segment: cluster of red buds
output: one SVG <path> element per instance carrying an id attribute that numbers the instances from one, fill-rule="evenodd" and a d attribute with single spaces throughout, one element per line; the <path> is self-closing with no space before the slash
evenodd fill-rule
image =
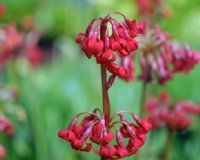
<path id="1" fill-rule="evenodd" d="M 130 156 L 136 152 L 144 143 L 146 138 L 146 134 L 148 133 L 152 126 L 148 119 L 141 119 L 136 115 L 132 113 L 128 112 L 120 112 L 110 117 L 109 125 L 106 127 L 104 113 L 97 109 L 95 111 L 86 113 L 81 113 L 77 115 L 66 129 L 62 129 L 58 134 L 59 137 L 67 141 L 69 141 L 73 149 L 83 151 L 89 152 L 91 150 L 103 157 L 107 158 L 116 159 L 125 157 Z M 123 113 L 130 113 L 132 117 L 135 122 L 128 122 L 122 114 Z M 82 115 L 86 115 L 78 125 L 78 118 Z M 91 144 L 94 143 L 98 145 L 99 149 L 93 148 L 95 147 Z M 116 144 L 112 145 L 114 140 L 116 136 Z M 118 120 L 114 120 L 114 119 L 118 117 Z M 129 141 L 126 143 L 125 145 L 125 141 Z"/>
<path id="2" fill-rule="evenodd" d="M 13 24 L 9 24 L 5 27 L 0 28 L 0 67 L 2 68 L 8 60 L 15 58 L 19 56 L 23 56 L 27 58 L 29 62 L 33 67 L 38 65 L 41 64 L 42 56 L 42 51 L 38 45 L 37 44 L 39 40 L 40 36 L 40 34 L 35 31 L 32 32 L 26 35 L 23 34 L 17 31 L 16 26 Z"/>
<path id="3" fill-rule="evenodd" d="M 112 13 L 103 18 L 96 18 L 92 20 L 87 28 L 85 33 L 80 33 L 76 38 L 76 42 L 80 44 L 81 48 L 89 59 L 93 56 L 95 57 L 98 64 L 103 64 L 108 71 L 112 73 L 112 77 L 117 76 L 128 81 L 134 79 L 133 70 L 132 72 L 133 67 L 133 63 L 130 59 L 132 54 L 138 47 L 138 43 L 135 39 L 138 35 L 144 32 L 144 24 L 142 23 L 137 24 L 135 20 L 131 20 L 126 17 L 120 13 Z M 112 17 L 113 14 L 121 15 L 123 18 L 123 22 L 121 23 Z"/>
<path id="4" fill-rule="evenodd" d="M 17 50 L 22 46 L 23 42 L 23 37 L 21 33 L 17 32 L 16 27 L 14 24 L 10 24 L 3 28 L 0 28 L 0 59 L 0 63 L 1 67 L 5 64 L 7 60 L 11 58 L 16 56 Z"/>
<path id="5" fill-rule="evenodd" d="M 2 4 L 0 4 L 0 17 L 4 14 L 5 10 L 5 6 Z"/>
<path id="6" fill-rule="evenodd" d="M 157 15 L 161 16 L 168 17 L 172 14 L 171 13 L 170 9 L 165 6 L 164 4 L 164 0 L 135 0 L 133 1 L 137 3 L 136 4 L 139 10 L 139 14 L 143 16 L 144 17 L 154 16 Z"/>
<path id="7" fill-rule="evenodd" d="M 174 68 L 173 67 L 173 72 L 179 72 L 186 73 L 192 70 L 196 64 L 200 61 L 200 56 L 198 52 L 190 49 L 189 45 L 186 44 L 183 49 L 176 42 L 172 42 L 167 45 L 169 46 L 166 46 L 167 56 L 168 57 L 170 62 L 172 63 Z"/>
<path id="8" fill-rule="evenodd" d="M 6 156 L 6 152 L 5 148 L 1 145 L 0 146 L 0 160 L 1 160 Z"/>
<path id="9" fill-rule="evenodd" d="M 12 124 L 6 117 L 2 116 L 0 116 L 0 133 L 3 133 L 8 135 L 9 136 L 13 136 L 14 132 L 14 128 Z M 0 160 L 2 160 L 6 155 L 6 151 L 4 147 L 0 144 Z"/>
<path id="10" fill-rule="evenodd" d="M 14 133 L 14 129 L 12 124 L 6 117 L 2 116 L 0 116 L 0 132 L 4 133 L 10 136 L 12 136 Z"/>
<path id="11" fill-rule="evenodd" d="M 145 107 L 148 113 L 148 117 L 152 122 L 153 127 L 156 128 L 160 128 L 166 126 L 171 129 L 174 130 L 183 130 L 188 128 L 192 123 L 192 119 L 191 114 L 193 114 L 200 115 L 200 107 L 188 101 L 183 101 L 177 102 L 171 105 L 170 103 L 170 99 L 169 94 L 165 92 L 161 92 L 159 96 L 159 97 L 150 98 L 145 105 Z"/>
<path id="12" fill-rule="evenodd" d="M 8 25 L 0 27 L 0 69 L 4 67 L 5 63 L 9 60 L 17 57 L 20 56 L 26 57 L 30 64 L 34 67 L 39 65 L 42 61 L 42 49 L 38 46 L 38 42 L 41 37 L 41 33 L 34 29 L 26 34 L 21 32 L 17 31 L 15 24 L 8 24 Z M 0 16 L 4 14 L 5 9 L 4 5 L 0 4 Z"/>
<path id="13" fill-rule="evenodd" d="M 135 0 L 136 3 L 139 9 L 139 13 L 143 15 L 154 14 L 154 13 L 161 4 L 162 4 L 163 0 Z"/>
<path id="14" fill-rule="evenodd" d="M 198 63 L 200 59 L 200 55 L 195 51 L 191 50 L 187 44 L 183 49 L 176 42 L 172 42 L 170 38 L 168 33 L 161 31 L 159 27 L 157 25 L 156 27 L 150 28 L 147 30 L 143 36 L 141 36 L 141 47 L 139 56 L 139 60 L 141 68 L 141 73 L 140 78 L 144 81 L 150 81 L 155 78 L 161 84 L 163 84 L 172 78 L 173 74 L 177 73 L 178 72 L 186 73 L 192 70 L 194 66 Z"/>
<path id="15" fill-rule="evenodd" d="M 33 30 L 29 32 L 25 38 L 25 41 L 23 51 L 25 54 L 28 60 L 31 65 L 31 66 L 35 67 L 39 66 L 42 62 L 43 58 L 43 53 L 42 49 L 38 46 L 38 43 L 40 39 L 42 34 L 41 32 L 36 30 Z"/>

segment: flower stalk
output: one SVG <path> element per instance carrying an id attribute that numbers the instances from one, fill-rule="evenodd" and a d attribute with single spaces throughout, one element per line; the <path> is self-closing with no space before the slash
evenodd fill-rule
<path id="1" fill-rule="evenodd" d="M 105 125 L 107 129 L 109 128 L 110 114 L 110 104 L 108 92 L 107 81 L 107 76 L 106 69 L 104 65 L 105 64 L 101 64 L 101 76 L 102 90 L 103 112 L 105 116 Z M 101 29 L 100 39 L 103 41 L 105 41 L 106 35 L 106 29 L 107 31 L 106 23 L 106 19 L 102 22 L 101 27 L 100 31 Z M 101 155 L 101 160 L 105 160 L 108 158 L 106 158 L 102 156 Z M 104 49 L 105 51 L 105 48 Z"/>
<path id="2" fill-rule="evenodd" d="M 105 65 L 101 65 L 101 71 L 102 87 L 102 92 L 103 108 L 103 112 L 105 115 L 105 124 L 107 128 L 109 127 L 110 115 L 110 105 L 108 92 L 107 83 L 107 79 L 106 70 L 104 66 Z"/>
<path id="3" fill-rule="evenodd" d="M 141 100 L 140 105 L 139 117 L 143 117 L 145 113 L 144 114 L 145 110 L 144 105 L 145 103 L 147 91 L 147 88 L 148 82 L 145 81 L 143 82 L 142 83 Z M 139 150 L 138 153 L 135 155 L 134 160 L 140 160 Z"/>
<path id="4" fill-rule="evenodd" d="M 146 98 L 147 92 L 147 88 L 148 82 L 145 82 L 145 80 L 142 84 L 141 99 L 140 105 L 140 109 L 139 116 L 142 117 L 144 116 L 144 112 L 145 112 L 144 106 Z"/>
<path id="5" fill-rule="evenodd" d="M 169 160 L 170 158 L 170 153 L 172 145 L 173 135 L 173 131 L 170 129 L 168 129 L 167 132 L 167 137 L 165 146 L 163 160 Z"/>

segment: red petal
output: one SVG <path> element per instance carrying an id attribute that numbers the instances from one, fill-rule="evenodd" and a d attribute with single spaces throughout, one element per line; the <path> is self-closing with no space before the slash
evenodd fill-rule
<path id="1" fill-rule="evenodd" d="M 68 131 L 65 129 L 63 129 L 58 132 L 58 136 L 61 138 L 64 138 L 67 134 Z"/>
<path id="2" fill-rule="evenodd" d="M 117 51 L 122 49 L 120 43 L 117 41 L 115 41 L 111 43 L 111 47 L 113 51 Z"/>
<path id="3" fill-rule="evenodd" d="M 109 143 L 113 140 L 114 136 L 113 133 L 109 132 L 104 138 L 103 136 L 103 140 L 104 144 L 108 144 Z"/>
<path id="4" fill-rule="evenodd" d="M 104 46 L 103 41 L 97 41 L 97 39 L 93 38 L 89 40 L 88 45 L 89 48 L 92 53 L 92 54 L 97 55 L 98 55 L 103 52 L 103 50 Z"/>
<path id="5" fill-rule="evenodd" d="M 92 54 L 88 47 L 84 44 L 83 44 L 81 48 L 83 52 L 84 51 L 86 55 L 89 59 L 92 57 Z"/>
<path id="6" fill-rule="evenodd" d="M 126 56 L 130 54 L 131 53 L 125 50 L 120 50 L 119 52 L 122 56 Z"/>
<path id="7" fill-rule="evenodd" d="M 80 150 L 83 151 L 89 152 L 92 148 L 92 144 L 90 143 L 86 143 L 86 147 L 85 147 L 82 149 Z"/>
<path id="8" fill-rule="evenodd" d="M 82 148 L 84 141 L 76 139 L 75 140 L 71 142 L 71 145 L 73 149 L 80 150 Z"/>
<path id="9" fill-rule="evenodd" d="M 128 41 L 127 46 L 127 50 L 128 52 L 132 52 L 136 50 L 138 47 L 138 43 L 136 41 L 132 40 L 130 41 Z"/>
<path id="10" fill-rule="evenodd" d="M 101 62 L 105 62 L 114 61 L 116 60 L 116 56 L 114 54 L 112 50 L 108 50 L 106 51 L 100 56 Z"/>
<path id="11" fill-rule="evenodd" d="M 121 77 L 126 77 L 127 75 L 127 70 L 126 70 L 121 67 L 119 67 L 118 71 L 117 69 L 117 74 Z"/>
<path id="12" fill-rule="evenodd" d="M 82 45 L 85 39 L 85 34 L 81 33 L 77 35 L 76 38 L 76 42 Z"/>
<path id="13" fill-rule="evenodd" d="M 148 119 L 143 119 L 141 123 L 142 127 L 144 128 L 146 132 L 149 132 L 152 128 L 152 124 L 150 120 Z"/>
<path id="14" fill-rule="evenodd" d="M 129 155 L 129 152 L 127 151 L 128 150 L 122 147 L 120 147 L 117 149 L 117 153 L 121 159 L 122 158 L 125 157 Z"/>

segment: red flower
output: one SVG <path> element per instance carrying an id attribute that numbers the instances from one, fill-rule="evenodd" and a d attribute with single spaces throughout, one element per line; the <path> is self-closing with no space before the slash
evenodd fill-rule
<path id="1" fill-rule="evenodd" d="M 67 129 L 63 129 L 59 131 L 58 136 L 63 139 L 70 142 L 73 149 L 83 151 L 89 151 L 92 149 L 97 154 L 104 157 L 111 159 L 121 158 L 129 156 L 135 153 L 145 142 L 146 138 L 146 134 L 150 131 L 151 127 L 151 123 L 146 119 L 142 120 L 137 116 L 132 113 L 129 113 L 133 116 L 133 120 L 137 123 L 130 123 L 123 117 L 122 113 L 118 113 L 110 117 L 110 122 L 108 127 L 105 126 L 105 120 L 104 116 L 101 112 L 99 117 L 97 113 L 97 109 L 93 112 L 79 114 L 74 118 L 70 124 Z M 77 126 L 77 121 L 80 115 L 84 114 L 89 114 L 89 116 L 84 117 L 80 124 Z M 93 148 L 92 142 L 97 144 L 99 147 L 99 149 Z M 120 117 L 120 121 L 114 121 L 114 118 L 118 116 Z M 114 138 L 116 138 L 116 144 L 112 145 L 111 144 Z M 117 123 L 122 124 L 119 131 Z M 128 143 L 126 144 L 124 140 L 128 138 Z M 115 135 L 112 128 L 117 131 Z"/>
<path id="2" fill-rule="evenodd" d="M 131 57 L 127 56 L 121 59 L 121 66 L 127 70 L 127 76 L 123 77 L 121 77 L 122 79 L 128 82 L 133 81 L 135 80 L 134 69 L 135 69 L 134 65 L 133 60 Z"/>
<path id="3" fill-rule="evenodd" d="M 38 41 L 40 40 L 41 36 L 41 32 L 40 32 L 36 30 L 31 32 L 28 35 L 27 37 L 26 35 L 24 49 L 24 53 L 27 58 L 29 62 L 32 67 L 36 67 L 40 65 L 42 62 L 43 57 L 42 50 L 38 45 Z"/>
<path id="4" fill-rule="evenodd" d="M 135 1 L 137 6 L 139 10 L 139 12 L 141 15 L 146 17 L 158 15 L 160 16 L 169 17 L 171 14 L 169 8 L 167 8 L 164 4 L 164 0 L 133 0 Z"/>
<path id="5" fill-rule="evenodd" d="M 0 160 L 2 160 L 6 155 L 6 151 L 2 145 L 0 145 Z"/>
<path id="6" fill-rule="evenodd" d="M 18 49 L 22 47 L 23 40 L 23 36 L 18 31 L 17 33 L 16 26 L 13 24 L 9 24 L 4 28 L 0 28 L 0 32 L 2 32 L 2 39 L 0 43 L 0 68 L 4 66 L 4 65 L 7 61 L 7 60 L 11 58 L 16 57 L 17 52 L 15 51 Z"/>
<path id="7" fill-rule="evenodd" d="M 169 94 L 168 94 L 165 92 L 161 92 L 159 97 L 157 99 L 156 97 L 154 98 L 149 99 L 145 105 L 146 110 L 147 109 L 149 118 L 152 122 L 154 128 L 159 128 L 165 126 L 175 130 L 182 130 L 188 128 L 192 123 L 192 119 L 191 114 L 195 114 L 200 115 L 200 107 L 193 104 L 193 103 L 186 101 L 184 101 L 178 102 L 174 104 L 170 104 Z M 165 96 L 164 100 L 163 97 L 163 96 Z"/>
<path id="8" fill-rule="evenodd" d="M 140 76 L 141 80 L 148 82 L 148 81 L 157 80 L 159 84 L 164 84 L 169 80 L 172 78 L 173 74 L 178 73 L 186 73 L 192 70 L 197 63 L 198 63 L 200 59 L 200 55 L 195 51 L 193 51 L 186 45 L 185 49 L 180 48 L 178 44 L 174 42 L 171 42 L 171 41 L 168 34 L 167 33 L 160 30 L 159 27 L 154 27 L 152 28 L 147 30 L 143 37 L 142 35 L 141 38 L 141 47 L 139 57 L 141 72 Z"/>
<path id="9" fill-rule="evenodd" d="M 94 149 L 94 152 L 99 155 L 107 158 L 110 158 L 115 156 L 117 152 L 116 148 L 113 146 L 105 145 L 101 145 L 100 148 L 100 150 Z"/>
<path id="10" fill-rule="evenodd" d="M 174 67 L 174 72 L 181 72 L 186 73 L 193 69 L 196 64 L 200 61 L 200 56 L 198 52 L 194 51 L 191 50 L 188 45 L 184 45 L 186 46 L 182 49 L 176 42 L 172 42 L 168 47 L 169 47 L 169 52 L 171 52 L 172 56 L 171 55 L 172 59 L 171 60 Z"/>
<path id="11" fill-rule="evenodd" d="M 2 116 L 0 116 L 0 132 L 3 132 L 9 135 L 10 136 L 12 136 L 14 133 L 14 129 L 12 124 L 6 117 Z"/>
<path id="12" fill-rule="evenodd" d="M 0 16 L 2 16 L 5 12 L 5 6 L 2 4 L 0 4 Z"/>
<path id="13" fill-rule="evenodd" d="M 82 51 L 84 51 L 89 60 L 92 56 L 96 58 L 96 62 L 99 64 L 104 64 L 104 65 L 108 71 L 115 75 L 117 75 L 121 78 L 125 79 L 130 80 L 134 79 L 133 73 L 129 74 L 133 67 L 133 64 L 129 63 L 128 65 L 123 63 L 123 59 L 128 56 L 138 48 L 138 42 L 134 38 L 139 34 L 143 32 L 144 28 L 144 24 L 137 24 L 135 20 L 132 21 L 123 15 L 119 13 L 114 14 L 119 14 L 123 16 L 125 22 L 121 23 L 119 22 L 112 17 L 111 14 L 108 15 L 104 18 L 96 18 L 91 21 L 86 31 L 86 33 L 82 33 L 78 34 L 76 38 L 76 42 L 80 44 Z M 111 24 L 111 30 L 108 29 Z M 122 61 L 121 64 L 117 61 Z M 103 37 L 101 36 L 106 33 Z"/>

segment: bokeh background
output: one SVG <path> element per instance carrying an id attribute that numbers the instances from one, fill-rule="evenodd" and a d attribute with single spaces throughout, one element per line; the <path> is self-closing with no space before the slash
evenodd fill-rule
<path id="1" fill-rule="evenodd" d="M 23 108 L 25 116 L 22 121 L 8 113 L 6 114 L 15 126 L 15 133 L 13 137 L 4 137 L 0 139 L 6 148 L 8 153 L 5 160 L 84 160 L 86 159 L 95 160 L 100 158 L 93 153 L 82 153 L 72 150 L 69 144 L 58 137 L 57 132 L 62 128 L 66 127 L 75 114 L 84 111 L 92 110 L 95 107 L 101 107 L 101 91 L 100 66 L 96 64 L 93 59 L 88 60 L 75 42 L 75 38 L 76 34 L 84 31 L 91 19 L 97 16 L 103 16 L 112 11 L 119 11 L 131 18 L 137 18 L 137 8 L 132 0 L 103 0 L 99 1 L 89 0 L 0 0 L 6 7 L 6 12 L 4 16 L 0 18 L 0 24 L 15 23 L 20 31 L 24 23 L 34 23 L 34 27 L 42 31 L 43 35 L 39 44 L 45 51 L 46 60 L 38 67 L 33 68 L 29 66 L 26 59 L 20 58 L 14 61 L 9 61 L 6 65 L 6 70 L 0 72 L 0 80 L 1 84 L 11 88 L 15 87 L 18 92 L 18 96 L 17 101 L 10 101 L 3 104 L 12 108 L 19 106 Z M 166 3 L 172 10 L 172 17 L 165 19 L 160 19 L 159 21 L 161 28 L 169 32 L 173 38 L 182 43 L 188 42 L 192 49 L 200 51 L 200 0 L 167 0 Z M 186 75 L 177 75 L 169 82 L 164 86 L 151 85 L 148 89 L 148 95 L 156 95 L 162 90 L 167 90 L 171 95 L 173 100 L 190 100 L 200 105 L 200 65 L 197 65 L 193 71 Z M 199 149 L 200 151 L 200 118 L 196 117 L 194 123 L 188 130 L 175 135 L 172 152 L 172 160 L 200 160 Z M 136 113 L 139 113 L 141 86 L 141 82 L 127 83 L 117 79 L 109 93 L 111 101 L 112 113 L 122 110 L 130 110 Z M 162 153 L 166 139 L 165 130 L 161 130 L 153 134 L 148 135 L 153 137 L 151 142 L 147 142 L 143 148 L 141 154 L 142 159 L 149 160 L 156 160 L 156 156 Z M 125 159 L 126 160 L 133 159 L 133 156 Z"/>

